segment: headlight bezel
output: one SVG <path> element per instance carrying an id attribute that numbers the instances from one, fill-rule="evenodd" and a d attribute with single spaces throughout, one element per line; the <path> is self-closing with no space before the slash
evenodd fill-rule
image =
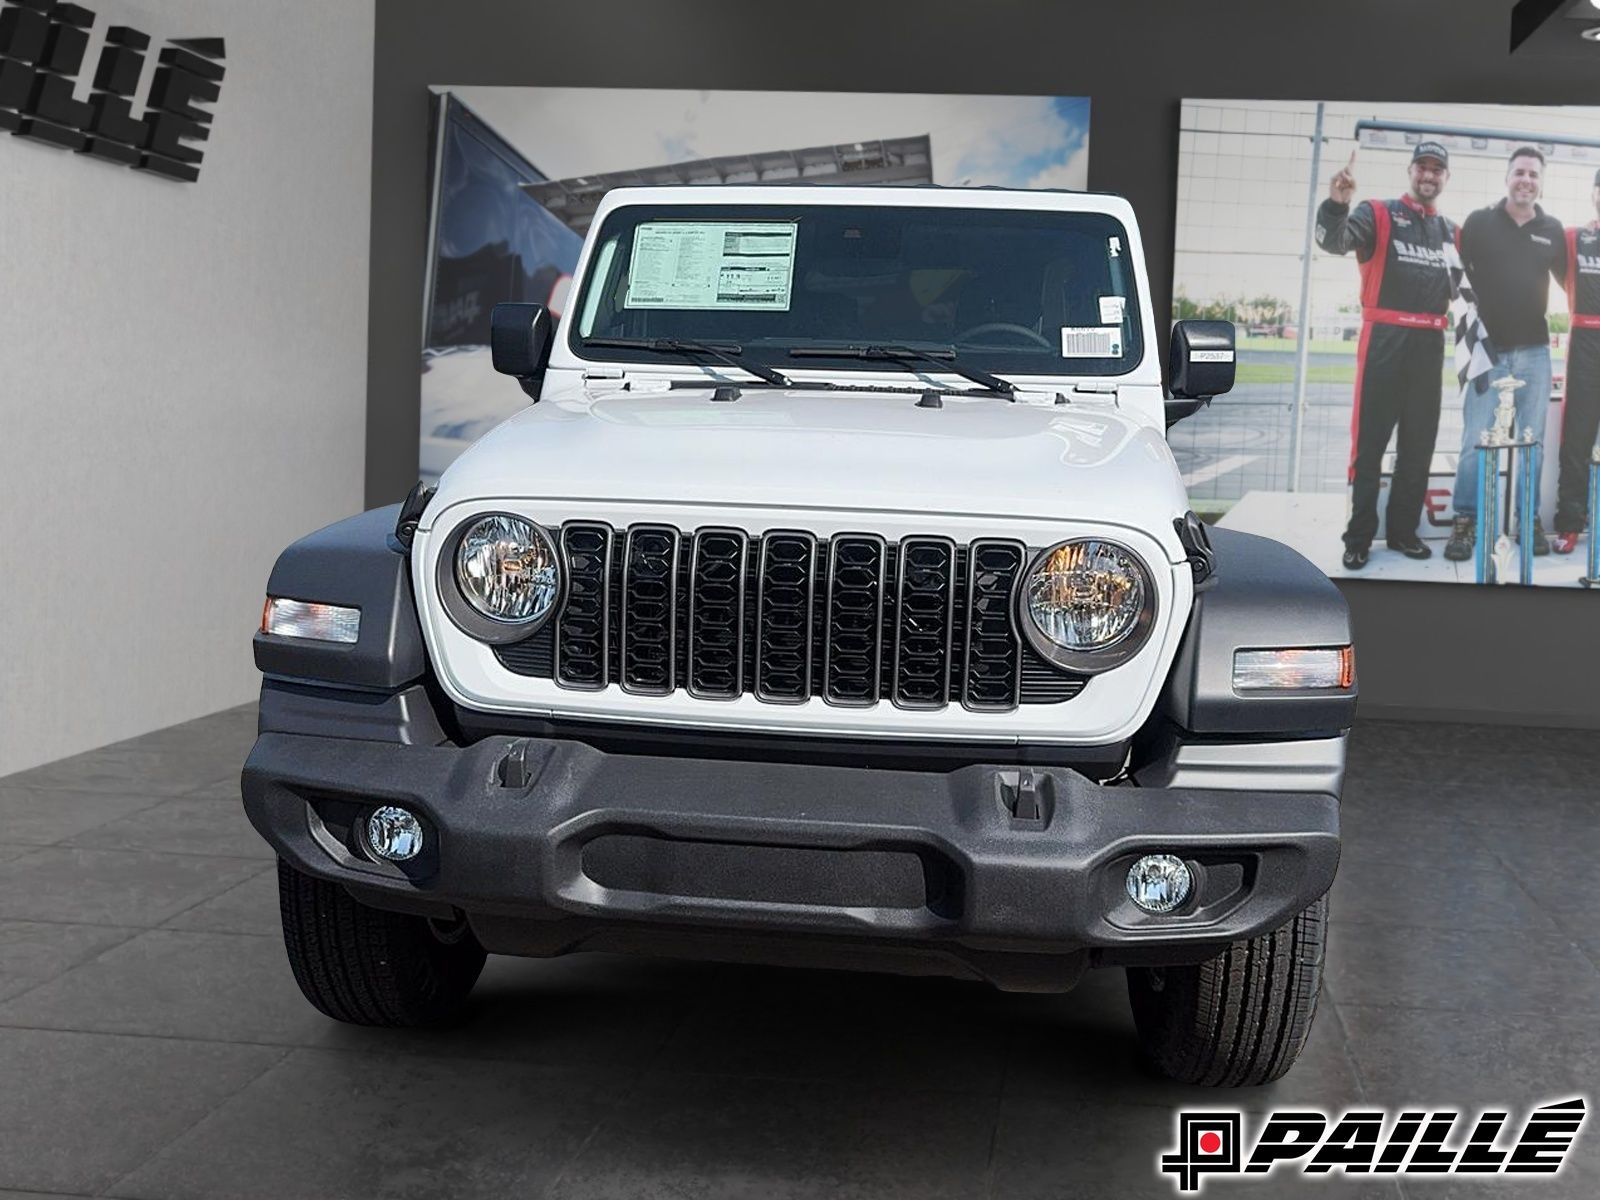
<path id="1" fill-rule="evenodd" d="M 1105 672 L 1128 662 L 1145 647 L 1154 629 L 1159 603 L 1154 574 L 1143 556 L 1131 547 L 1115 538 L 1095 535 L 1078 535 L 1055 542 L 1034 552 L 1020 576 L 1014 599 L 1013 612 L 1015 624 L 1029 647 L 1054 666 L 1074 673 L 1091 675 Z M 1138 615 L 1126 631 L 1106 646 L 1093 650 L 1080 650 L 1062 646 L 1051 639 L 1036 625 L 1029 610 L 1028 595 L 1033 578 L 1050 556 L 1063 547 L 1085 543 L 1095 543 L 1113 548 L 1123 553 L 1140 577 L 1145 598 Z"/>
<path id="2" fill-rule="evenodd" d="M 566 597 L 567 579 L 557 541 L 540 523 L 524 514 L 501 510 L 476 512 L 458 522 L 445 538 L 436 561 L 435 590 L 445 613 L 458 628 L 478 641 L 491 645 L 506 645 L 523 641 L 535 635 L 563 608 Z M 483 521 L 497 517 L 522 522 L 531 527 L 550 555 L 556 571 L 556 587 L 551 603 L 543 613 L 523 621 L 513 621 L 489 616 L 478 609 L 462 590 L 457 573 L 457 561 L 462 542 L 471 529 Z"/>

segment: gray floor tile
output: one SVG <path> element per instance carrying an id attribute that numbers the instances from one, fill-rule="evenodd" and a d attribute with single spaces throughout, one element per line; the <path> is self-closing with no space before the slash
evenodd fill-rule
<path id="1" fill-rule="evenodd" d="M 1077 991 L 1063 997 L 1016 998 L 1034 1001 L 1009 1021 L 1011 1044 L 1004 1089 L 1008 1101 L 1024 1097 L 1061 1102 L 1079 1101 L 1167 1108 L 1201 1103 L 1218 1092 L 1177 1083 L 1155 1075 L 1141 1060 L 1122 969 L 1091 970 Z M 1312 1104 L 1332 1107 L 1359 1102 L 1361 1090 L 1336 1010 L 1324 997 L 1302 1056 L 1285 1077 L 1268 1086 L 1228 1090 L 1228 1104 L 1255 1112 L 1283 1105 Z"/>
<path id="2" fill-rule="evenodd" d="M 1512 854 L 1503 856 L 1507 868 L 1518 880 L 1522 887 L 1538 901 L 1560 926 L 1591 930 L 1600 928 L 1600 890 L 1591 883 L 1596 874 L 1595 858 L 1600 854 L 1600 847 L 1572 845 L 1531 858 Z"/>
<path id="3" fill-rule="evenodd" d="M 1593 841 L 1600 818 L 1600 782 L 1576 787 L 1516 787 L 1511 789 L 1479 785 L 1462 785 L 1450 797 L 1451 814 L 1480 830 L 1491 845 L 1560 846 L 1575 840 Z"/>
<path id="4" fill-rule="evenodd" d="M 1595 1079 L 1600 1077 L 1600 1027 L 1592 1012 L 1532 1020 L 1523 1016 L 1481 1011 L 1441 1012 L 1340 1003 L 1340 1013 L 1350 1033 L 1350 1045 L 1372 1104 L 1382 1106 L 1457 1106 L 1476 1110 L 1512 1108 L 1524 1114 L 1530 1106 L 1592 1092 Z M 1574 1153 L 1588 1141 L 1592 1152 L 1599 1145 L 1592 1114 Z"/>
<path id="5" fill-rule="evenodd" d="M 282 1057 L 279 1049 L 36 1030 L 0 1029 L 0 1179 L 0 1187 L 61 1192 L 95 1192 L 108 1187 Z"/>
<path id="6" fill-rule="evenodd" d="M 162 797 L 94 792 L 80 792 L 24 786 L 0 782 L 0 835 L 9 843 L 48 845 L 159 805 Z"/>
<path id="7" fill-rule="evenodd" d="M 535 1196 L 575 1152 L 616 1098 L 615 1081 L 522 1063 L 493 1063 L 414 1056 L 394 1057 L 303 1049 L 290 1056 L 118 1184 L 110 1194 L 159 1200 L 243 1200 L 256 1197 L 383 1198 Z"/>
<path id="8" fill-rule="evenodd" d="M 651 1065 L 689 1010 L 701 1003 L 721 968 L 712 965 L 584 954 L 549 960 L 531 960 L 491 956 L 458 1025 L 434 1030 L 377 1030 L 326 1020 L 316 1043 L 324 1047 L 383 1054 L 419 1054 L 521 1061 L 561 1067 L 586 1067 L 594 1072 L 634 1073 Z"/>
<path id="9" fill-rule="evenodd" d="M 65 844 L 89 848 L 130 849 L 236 857 L 275 861 L 275 852 L 250 824 L 241 806 L 219 804 L 212 800 L 184 798 L 167 800 L 129 817 L 111 821 L 65 839 Z"/>
<path id="10" fill-rule="evenodd" d="M 136 934 L 137 929 L 96 926 L 0 920 L 0 1002 L 42 984 Z"/>
<path id="11" fill-rule="evenodd" d="M 183 793 L 183 798 L 224 804 L 238 807 L 242 807 L 241 781 L 238 772 L 231 772 L 224 777 Z"/>
<path id="12" fill-rule="evenodd" d="M 1341 1004 L 1390 1005 L 1450 1012 L 1473 1010 L 1531 1015 L 1600 1012 L 1600 973 L 1565 933 L 1558 930 L 1449 930 L 1344 921 L 1335 924 L 1329 944 L 1326 980 Z"/>
<path id="13" fill-rule="evenodd" d="M 1569 1156 L 1570 1162 L 1557 1177 L 1533 1176 L 1446 1177 L 1442 1179 L 1406 1177 L 1407 1200 L 1482 1200 L 1486 1198 L 1509 1200 L 1593 1200 L 1600 1192 L 1600 1162 L 1584 1153 L 1585 1148 L 1580 1134 L 1580 1140 Z"/>
<path id="14" fill-rule="evenodd" d="M 730 967 L 712 1000 L 694 1010 L 674 1035 L 657 1065 L 664 1070 L 803 1080 L 839 1080 L 869 1086 L 931 1091 L 944 1090 L 991 1096 L 999 1094 L 1009 1042 L 1004 1019 L 973 1020 L 973 1001 L 992 1002 L 988 986 L 949 980 Z"/>
<path id="15" fill-rule="evenodd" d="M 1600 928 L 1591 920 L 1585 917 L 1574 918 L 1558 915 L 1558 923 L 1562 929 L 1589 958 L 1600 968 Z"/>
<path id="16" fill-rule="evenodd" d="M 148 1035 L 219 1041 L 307 1045 L 321 1036 L 330 1020 L 305 1001 L 294 981 L 280 941 L 248 935 L 154 930 L 145 932 L 9 1002 L 0 1004 L 0 1025 Z"/>
<path id="17" fill-rule="evenodd" d="M 259 862 L 135 851 L 112 851 L 49 847 L 13 860 L 0 867 L 0 918 L 153 926 L 197 903 L 217 895 L 261 869 Z"/>
<path id="18" fill-rule="evenodd" d="M 1398 867 L 1415 870 L 1424 863 L 1448 862 L 1454 870 L 1493 871 L 1503 869 L 1505 865 L 1482 835 L 1463 822 L 1431 815 L 1427 817 L 1399 818 L 1389 815 L 1379 816 L 1346 807 L 1341 812 L 1341 847 L 1340 870 L 1350 863 L 1381 864 L 1393 873 Z"/>
<path id="19" fill-rule="evenodd" d="M 1170 1200 L 1177 1194 L 1175 1178 L 1159 1171 L 1159 1156 L 1176 1148 L 1176 1117 L 1171 1109 L 1094 1102 L 1008 1098 L 1002 1107 L 993 1152 L 993 1196 L 1015 1200 Z M 1265 1181 L 1211 1177 L 1204 1194 L 1220 1197 L 1260 1197 L 1325 1196 L 1353 1200 L 1402 1200 L 1398 1185 L 1393 1180 L 1361 1180 L 1332 1177 L 1308 1181 L 1279 1172 Z M 1206 1092 L 1211 1107 L 1232 1108 L 1232 1093 Z M 1206 1106 L 1207 1099 L 1190 1102 L 1190 1108 Z M 1247 1118 L 1247 1137 L 1255 1129 Z"/>
<path id="20" fill-rule="evenodd" d="M 39 847 L 33 844 L 0 844 L 0 864 L 36 851 Z"/>
<path id="21" fill-rule="evenodd" d="M 652 1073 L 614 1111 L 549 1192 L 552 1198 L 598 1197 L 611 1200 L 669 1196 L 729 1200 L 805 1197 L 904 1197 L 922 1199 L 984 1196 L 996 1101 L 955 1094 L 872 1090 L 841 1084 Z"/>
<path id="22" fill-rule="evenodd" d="M 211 899 L 185 910 L 165 923 L 164 928 L 261 935 L 279 938 L 282 931 L 276 870 L 269 865 L 257 875 Z"/>
<path id="23" fill-rule="evenodd" d="M 206 745 L 223 749 L 243 760 L 253 744 L 257 733 L 257 704 L 252 703 L 225 710 L 130 739 L 116 745 L 128 748 Z"/>
<path id="24" fill-rule="evenodd" d="M 134 795 L 174 796 L 223 779 L 230 771 L 236 774 L 242 767 L 244 759 L 233 745 L 177 740 L 143 745 L 142 739 L 94 750 L 5 777 L 1 782 L 11 786 Z"/>
<path id="25" fill-rule="evenodd" d="M 1523 929 L 1551 931 L 1554 927 L 1553 916 L 1520 885 L 1516 877 L 1500 863 L 1473 869 L 1445 856 L 1418 853 L 1411 869 L 1403 869 L 1403 864 L 1368 860 L 1359 850 L 1342 855 L 1329 904 L 1331 919 L 1453 929 Z M 1429 877 L 1421 873 L 1425 867 L 1439 872 L 1438 882 L 1429 885 Z"/>
<path id="26" fill-rule="evenodd" d="M 1414 780 L 1429 784 L 1484 784 L 1524 789 L 1531 785 L 1582 786 L 1586 777 L 1600 770 L 1600 749 L 1588 731 L 1423 723 L 1373 722 L 1358 726 L 1350 744 L 1349 758 L 1352 774 L 1358 778 L 1384 778 L 1391 781 Z"/>

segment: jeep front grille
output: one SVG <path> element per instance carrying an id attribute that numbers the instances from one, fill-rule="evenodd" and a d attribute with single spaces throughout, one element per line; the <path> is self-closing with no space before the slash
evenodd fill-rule
<path id="1" fill-rule="evenodd" d="M 805 532 L 775 531 L 756 537 L 737 529 L 709 528 L 690 534 L 655 523 L 617 532 L 600 523 L 571 522 L 558 531 L 568 590 L 556 618 L 530 639 L 493 649 L 502 666 L 521 675 L 550 678 L 563 689 L 596 690 L 615 682 L 631 693 L 663 695 L 680 688 L 701 699 L 730 700 L 746 694 L 770 704 L 794 704 L 818 697 L 833 705 L 869 707 L 887 699 L 902 709 L 938 709 L 955 703 L 975 711 L 1008 711 L 1022 704 L 1058 703 L 1079 694 L 1087 681 L 1047 664 L 1017 636 L 1012 610 L 1027 552 L 1020 542 L 992 538 L 961 546 L 946 538 L 918 535 L 895 543 L 871 534 L 842 534 L 826 540 Z"/>

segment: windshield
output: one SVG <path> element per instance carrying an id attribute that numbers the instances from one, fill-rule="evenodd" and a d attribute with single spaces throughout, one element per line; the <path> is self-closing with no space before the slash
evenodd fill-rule
<path id="1" fill-rule="evenodd" d="M 632 205 L 611 212 L 599 233 L 586 281 L 568 323 L 570 346 L 581 358 L 606 361 L 639 360 L 636 350 L 585 344 L 591 338 L 668 338 L 736 345 L 742 359 L 789 369 L 822 368 L 882 372 L 885 364 L 857 354 L 834 357 L 816 351 L 881 346 L 933 347 L 965 366 L 1018 375 L 1117 375 L 1132 370 L 1142 358 L 1141 325 L 1125 230 L 1115 218 L 1099 213 L 908 206 Z M 929 373 L 953 369 L 928 362 L 919 367 Z"/>

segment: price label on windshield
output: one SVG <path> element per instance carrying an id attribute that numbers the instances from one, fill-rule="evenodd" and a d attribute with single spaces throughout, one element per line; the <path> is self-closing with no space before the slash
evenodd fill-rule
<path id="1" fill-rule="evenodd" d="M 639 225 L 635 233 L 624 307 L 694 310 L 754 310 L 787 311 L 790 307 L 797 229 L 796 222 L 653 222 Z"/>

